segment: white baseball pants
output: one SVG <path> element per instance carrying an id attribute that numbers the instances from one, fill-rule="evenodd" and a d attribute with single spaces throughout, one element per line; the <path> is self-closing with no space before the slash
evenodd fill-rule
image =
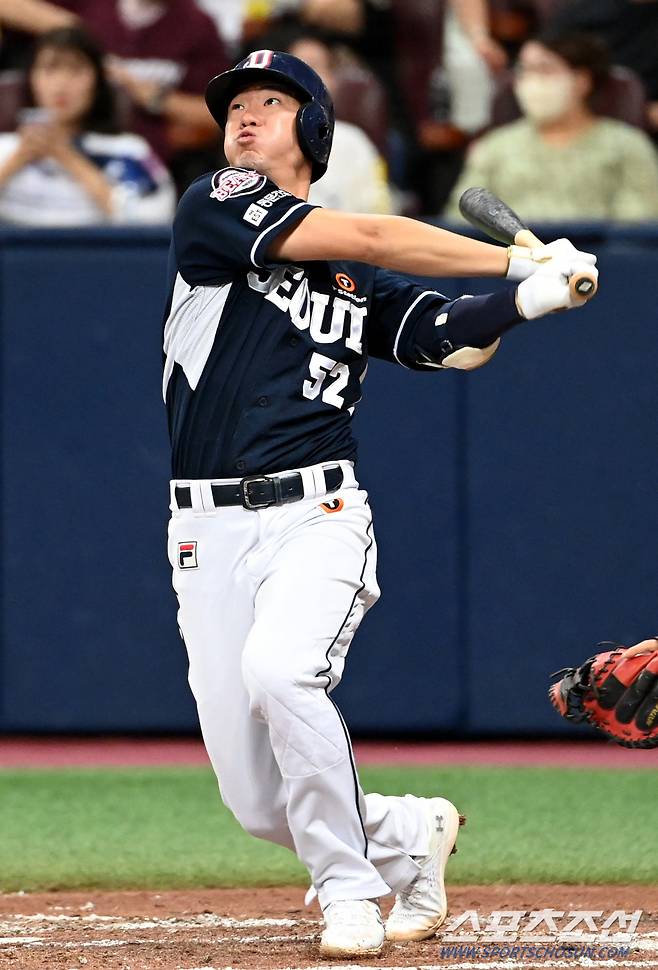
<path id="1" fill-rule="evenodd" d="M 219 782 L 222 798 L 243 828 L 254 835 L 291 848 L 308 869 L 323 909 L 333 900 L 374 898 L 407 886 L 419 870 L 412 857 L 428 852 L 427 819 L 414 796 L 392 797 L 361 793 L 347 728 L 329 693 L 340 681 L 349 645 L 362 617 L 380 596 L 376 578 L 376 548 L 367 494 L 357 486 L 351 462 L 340 462 L 345 477 L 341 489 L 327 496 L 322 465 L 302 469 L 306 497 L 297 503 L 254 511 L 238 507 L 214 508 L 210 481 L 172 481 L 169 554 L 179 606 L 178 619 L 189 657 L 189 681 L 197 704 L 203 739 Z M 192 509 L 177 508 L 175 486 L 190 486 Z"/>

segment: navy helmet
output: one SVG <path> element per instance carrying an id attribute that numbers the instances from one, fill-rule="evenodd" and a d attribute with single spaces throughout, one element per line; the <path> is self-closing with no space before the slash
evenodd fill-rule
<path id="1" fill-rule="evenodd" d="M 331 148 L 335 120 L 333 103 L 330 95 L 319 75 L 302 60 L 288 53 L 266 50 L 254 51 L 234 67 L 213 78 L 208 84 L 205 97 L 210 112 L 220 127 L 224 130 L 230 101 L 241 91 L 253 84 L 273 85 L 289 91 L 302 102 L 297 115 L 297 133 L 301 149 L 312 162 L 312 181 L 316 181 L 325 173 Z"/>

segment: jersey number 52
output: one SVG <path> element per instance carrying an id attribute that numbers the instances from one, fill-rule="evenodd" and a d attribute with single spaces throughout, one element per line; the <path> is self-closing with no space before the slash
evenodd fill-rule
<path id="1" fill-rule="evenodd" d="M 322 401 L 339 409 L 343 407 L 345 401 L 341 394 L 347 385 L 349 378 L 349 369 L 347 365 L 336 361 L 319 353 L 313 353 L 309 365 L 310 373 L 312 380 L 305 380 L 303 386 L 303 396 L 310 400 L 316 399 L 322 391 L 321 397 Z M 333 378 L 332 382 L 323 387 L 327 378 Z"/>

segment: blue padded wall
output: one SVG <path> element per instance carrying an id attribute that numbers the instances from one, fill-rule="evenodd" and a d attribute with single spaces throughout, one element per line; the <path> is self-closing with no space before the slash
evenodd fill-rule
<path id="1" fill-rule="evenodd" d="M 3 725 L 15 730 L 116 730 L 193 728 L 196 717 L 186 684 L 186 661 L 175 623 L 175 601 L 170 591 L 164 534 L 168 505 L 166 423 L 160 395 L 161 323 L 166 244 L 163 234 L 85 233 L 14 233 L 5 238 L 0 262 L 2 305 L 2 397 L 3 635 L 1 715 Z"/>
<path id="2" fill-rule="evenodd" d="M 658 622 L 658 380 L 658 227 L 636 230 L 568 226 L 569 237 L 600 254 L 602 294 L 585 310 L 528 324 L 509 335 L 491 365 L 470 375 L 412 373 L 372 360 L 356 422 L 360 450 L 359 479 L 371 495 L 379 553 L 380 601 L 365 619 L 351 649 L 345 681 L 335 694 L 355 732 L 402 734 L 554 733 L 575 730 L 559 720 L 544 698 L 549 672 L 584 657 L 595 641 L 609 636 L 629 640 L 655 632 Z M 7 731 L 194 731 L 197 718 L 186 681 L 186 657 L 177 629 L 165 547 L 169 466 L 165 414 L 160 393 L 161 321 L 168 234 L 158 231 L 5 231 L 0 232 L 1 551 L 0 729 Z M 439 285 L 446 293 L 477 292 L 503 284 L 447 280 Z"/>

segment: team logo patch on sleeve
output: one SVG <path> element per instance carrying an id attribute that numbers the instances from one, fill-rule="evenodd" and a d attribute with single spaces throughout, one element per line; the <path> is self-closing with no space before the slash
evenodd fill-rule
<path id="1" fill-rule="evenodd" d="M 180 569 L 193 568 L 198 568 L 197 551 L 197 541 L 178 542 L 178 564 Z"/>
<path id="2" fill-rule="evenodd" d="M 221 202 L 232 197 L 250 194 L 261 191 L 267 181 L 266 176 L 250 170 L 230 168 L 226 168 L 215 173 L 212 178 L 212 190 L 209 197 Z"/>

